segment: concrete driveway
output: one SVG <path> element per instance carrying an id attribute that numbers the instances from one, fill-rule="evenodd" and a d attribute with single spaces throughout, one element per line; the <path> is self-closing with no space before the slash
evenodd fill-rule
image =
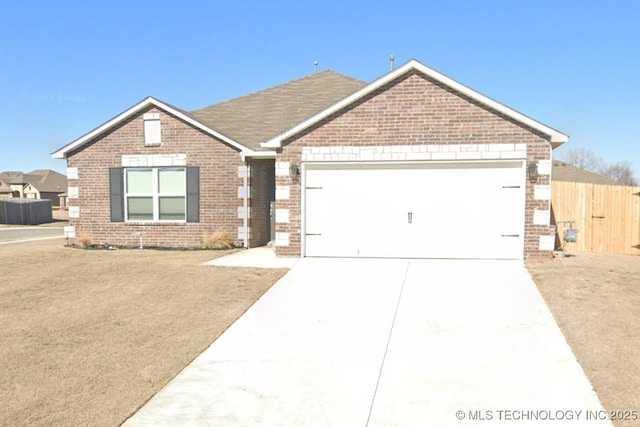
<path id="1" fill-rule="evenodd" d="M 130 427 L 168 425 L 219 426 L 468 426 L 607 425 L 601 405 L 522 263 L 503 261 L 326 259 L 303 259 L 200 356 L 123 425 Z"/>

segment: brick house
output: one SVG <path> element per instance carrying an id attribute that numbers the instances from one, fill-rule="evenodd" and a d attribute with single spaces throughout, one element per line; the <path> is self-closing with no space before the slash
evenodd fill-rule
<path id="1" fill-rule="evenodd" d="M 52 154 L 68 162 L 70 220 L 79 238 L 122 246 L 137 246 L 142 238 L 146 246 L 199 247 L 210 232 L 228 232 L 236 244 L 248 247 L 263 245 L 272 238 L 278 256 L 489 258 L 520 259 L 549 256 L 554 247 L 554 232 L 550 225 L 550 178 L 552 151 L 569 137 L 477 92 L 416 61 L 412 60 L 369 84 L 327 70 L 271 88 L 187 113 L 154 98 L 148 98 Z M 275 200 L 275 230 L 271 230 L 270 201 Z"/>

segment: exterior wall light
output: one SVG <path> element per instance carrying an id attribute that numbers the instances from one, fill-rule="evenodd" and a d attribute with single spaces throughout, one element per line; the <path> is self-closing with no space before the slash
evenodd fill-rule
<path id="1" fill-rule="evenodd" d="M 527 169 L 530 182 L 533 183 L 537 182 L 538 176 L 538 164 L 535 162 L 530 162 L 528 165 Z"/>
<path id="2" fill-rule="evenodd" d="M 298 164 L 292 163 L 290 166 L 289 170 L 289 174 L 291 178 L 291 179 L 295 180 L 299 175 L 300 171 L 299 166 Z"/>

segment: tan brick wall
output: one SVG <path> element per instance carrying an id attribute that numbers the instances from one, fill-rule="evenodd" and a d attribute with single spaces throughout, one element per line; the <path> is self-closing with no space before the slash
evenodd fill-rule
<path id="1" fill-rule="evenodd" d="M 196 129 L 172 115 L 158 109 L 151 109 L 140 113 L 85 146 L 79 151 L 68 155 L 68 167 L 78 167 L 78 179 L 69 179 L 69 187 L 78 186 L 78 198 L 69 199 L 69 205 L 80 207 L 80 218 L 70 220 L 70 224 L 76 227 L 76 239 L 87 239 L 93 244 L 109 244 L 119 246 L 138 247 L 141 235 L 145 247 L 200 247 L 205 237 L 218 229 L 228 233 L 238 246 L 244 243 L 238 237 L 238 227 L 242 227 L 243 221 L 238 218 L 238 208 L 244 202 L 238 196 L 238 187 L 243 185 L 243 179 L 238 176 L 238 166 L 243 164 L 239 151 Z M 176 154 L 185 152 L 188 166 L 200 166 L 200 222 L 168 225 L 157 224 L 137 225 L 110 221 L 109 188 L 109 167 L 122 167 L 122 155 Z M 162 144 L 158 146 L 144 146 L 143 117 L 144 112 L 160 112 L 162 132 Z"/>
<path id="2" fill-rule="evenodd" d="M 302 147 L 341 146 L 438 145 L 487 144 L 526 144 L 526 155 L 528 160 L 539 160 L 550 159 L 551 147 L 546 137 L 474 102 L 467 98 L 417 73 L 410 73 L 390 83 L 342 111 L 336 113 L 297 136 L 285 142 L 282 152 L 277 155 L 276 161 L 302 163 Z M 276 185 L 290 185 L 290 196 L 288 200 L 276 200 L 277 207 L 290 210 L 290 223 L 276 225 L 276 232 L 289 233 L 289 246 L 276 247 L 279 256 L 299 256 L 301 251 L 300 238 L 301 216 L 300 201 L 301 195 L 300 180 L 294 181 L 286 176 L 276 176 Z M 525 258 L 550 256 L 551 252 L 538 250 L 539 236 L 553 234 L 549 226 L 533 226 L 532 221 L 534 209 L 549 209 L 549 201 L 533 200 L 533 185 L 527 181 L 525 223 Z M 549 184 L 549 176 L 541 176 L 537 184 Z"/>

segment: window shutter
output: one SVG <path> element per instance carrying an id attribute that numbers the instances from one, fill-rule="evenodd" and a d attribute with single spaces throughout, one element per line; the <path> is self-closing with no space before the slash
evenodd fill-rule
<path id="1" fill-rule="evenodd" d="M 110 202 L 110 214 L 112 222 L 123 222 L 124 220 L 123 179 L 122 168 L 115 167 L 109 169 Z"/>
<path id="2" fill-rule="evenodd" d="M 186 189 L 187 194 L 186 199 L 186 216 L 187 222 L 199 222 L 199 167 L 186 167 L 186 174 L 187 176 Z"/>

